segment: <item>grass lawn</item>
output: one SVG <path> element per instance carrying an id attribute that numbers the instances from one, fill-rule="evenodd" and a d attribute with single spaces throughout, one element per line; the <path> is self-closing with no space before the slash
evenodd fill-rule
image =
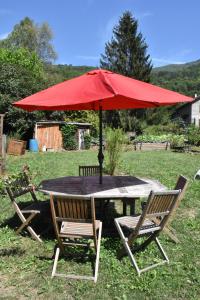
<path id="1" fill-rule="evenodd" d="M 1 224 L 13 216 L 13 211 L 7 198 L 1 196 L 0 209 L 0 299 L 105 299 L 200 299 L 200 182 L 193 180 L 194 173 L 200 168 L 200 156 L 182 153 L 174 153 L 166 151 L 158 152 L 133 152 L 129 151 L 124 153 L 119 171 L 125 174 L 129 174 L 157 179 L 162 183 L 170 188 L 174 186 L 178 175 L 183 174 L 189 178 L 189 185 L 186 195 L 177 212 L 177 219 L 173 222 L 173 226 L 177 231 L 178 237 L 181 241 L 178 245 L 168 240 L 164 233 L 160 238 L 170 260 L 170 264 L 162 266 L 143 274 L 140 278 L 136 275 L 136 270 L 130 265 L 130 261 L 127 256 L 120 261 L 116 258 L 116 253 L 120 246 L 120 238 L 102 237 L 99 274 L 97 284 L 87 281 L 70 281 L 60 278 L 51 279 L 52 263 L 52 257 L 55 245 L 54 238 L 44 240 L 43 244 L 39 244 L 31 239 L 28 235 L 20 236 L 16 235 L 13 228 Z M 37 184 L 43 179 L 58 177 L 68 175 L 78 175 L 78 164 L 91 164 L 96 163 L 96 152 L 92 151 L 82 152 L 48 153 L 33 154 L 28 153 L 22 157 L 8 157 L 7 164 L 8 172 L 13 173 L 19 170 L 26 163 L 30 166 L 33 176 L 33 181 Z M 90 263 L 79 264 L 69 259 L 64 262 L 63 258 L 60 263 L 61 268 L 79 271 L 82 267 L 86 271 L 90 270 Z M 147 253 L 143 253 L 138 256 L 140 264 L 144 265 L 146 261 L 145 254 L 150 258 L 155 256 L 153 246 Z"/>

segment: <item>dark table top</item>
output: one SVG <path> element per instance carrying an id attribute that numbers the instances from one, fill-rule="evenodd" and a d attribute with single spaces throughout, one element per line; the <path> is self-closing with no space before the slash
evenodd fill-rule
<path id="1" fill-rule="evenodd" d="M 53 179 L 45 180 L 41 182 L 38 190 L 44 193 L 49 194 L 51 193 L 55 195 L 70 195 L 93 196 L 96 198 L 104 199 L 108 199 L 137 198 L 147 197 L 152 189 L 154 192 L 167 190 L 167 188 L 158 181 L 153 179 L 135 177 L 133 176 L 103 176 L 103 183 L 99 185 L 99 176 L 90 176 L 86 177 L 76 176 L 67 176 L 65 177 L 57 178 Z"/>

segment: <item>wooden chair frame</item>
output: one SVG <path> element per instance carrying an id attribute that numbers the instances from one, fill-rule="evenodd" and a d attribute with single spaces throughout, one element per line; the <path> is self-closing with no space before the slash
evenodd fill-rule
<path id="1" fill-rule="evenodd" d="M 34 187 L 31 183 L 30 185 L 29 179 L 27 174 L 24 170 L 18 178 L 12 181 L 9 180 L 4 182 L 6 186 L 5 188 L 8 195 L 12 203 L 12 205 L 15 211 L 20 219 L 22 223 L 22 225 L 17 229 L 16 233 L 19 234 L 23 229 L 27 229 L 27 231 L 31 234 L 32 238 L 39 242 L 42 242 L 39 235 L 36 234 L 36 233 L 30 225 L 30 224 L 34 217 L 36 217 L 39 213 L 40 215 L 40 210 L 35 209 L 31 209 L 33 205 L 29 206 L 24 209 L 21 210 L 16 200 L 19 197 L 28 193 L 31 195 L 33 201 L 36 205 L 37 208 L 38 200 L 34 192 Z M 28 217 L 25 216 L 28 215 Z"/>
<path id="2" fill-rule="evenodd" d="M 79 166 L 79 176 L 92 176 L 99 175 L 100 173 L 100 167 L 97 165 L 90 165 L 86 166 Z"/>
<path id="3" fill-rule="evenodd" d="M 170 239 L 176 243 L 180 242 L 179 241 L 179 239 L 177 237 L 176 232 L 174 228 L 170 226 L 171 222 L 172 222 L 175 215 L 176 210 L 180 204 L 181 201 L 184 197 L 188 184 L 188 179 L 182 175 L 181 174 L 178 178 L 177 182 L 174 189 L 177 190 L 181 190 L 180 194 L 177 201 L 176 206 L 169 220 L 168 221 L 167 225 L 166 225 L 164 230 L 166 234 L 170 237 Z"/>
<path id="4" fill-rule="evenodd" d="M 174 212 L 175 212 L 184 196 L 188 185 L 188 179 L 182 175 L 181 174 L 178 178 L 177 182 L 174 189 L 177 190 L 181 190 L 181 192 L 177 201 L 176 206 Z M 178 243 L 179 243 L 179 239 L 177 237 L 175 229 L 170 226 L 170 223 L 173 221 L 174 213 L 173 213 L 170 218 L 167 224 L 164 229 L 164 231 L 169 237 L 173 242 Z M 146 204 L 146 202 L 142 202 L 141 204 L 142 206 L 142 210 L 143 210 Z M 159 220 L 155 219 L 155 222 L 159 224 Z"/>
<path id="5" fill-rule="evenodd" d="M 51 194 L 50 196 L 50 200 L 52 216 L 56 237 L 58 242 L 58 246 L 56 250 L 52 273 L 52 277 L 57 276 L 72 279 L 79 279 L 92 280 L 96 283 L 98 275 L 100 248 L 102 228 L 102 222 L 96 220 L 94 197 L 87 198 L 76 196 L 55 196 Z M 94 276 L 84 276 L 69 274 L 57 273 L 57 266 L 59 258 L 60 252 L 64 252 L 66 246 L 92 246 L 88 243 L 75 242 L 81 238 L 93 239 L 94 243 L 94 247 L 96 254 Z M 71 233 L 69 229 L 66 233 L 62 232 L 62 228 L 66 225 L 66 227 L 69 225 L 71 226 Z M 88 227 L 89 224 L 92 232 L 84 232 L 84 227 Z M 73 225 L 78 230 L 76 233 L 73 229 Z M 88 204 L 90 204 L 90 210 L 88 205 Z M 98 227 L 95 225 L 98 223 Z M 97 234 L 97 229 L 98 231 L 98 237 Z"/>
<path id="6" fill-rule="evenodd" d="M 96 176 L 100 174 L 100 169 L 99 165 L 89 165 L 87 166 L 79 166 L 79 176 L 87 177 L 88 176 Z M 102 215 L 106 214 L 105 213 L 105 210 L 108 205 L 110 201 L 110 199 L 102 199 L 100 200 L 96 199 L 96 204 L 98 204 Z"/>
<path id="7" fill-rule="evenodd" d="M 170 262 L 165 252 L 158 239 L 159 235 L 165 227 L 177 204 L 178 199 L 179 201 L 180 190 L 171 190 L 173 191 L 159 192 L 155 193 L 152 191 L 149 196 L 147 203 L 142 213 L 139 217 L 134 216 L 130 217 L 123 217 L 115 219 L 115 224 L 119 234 L 123 243 L 124 248 L 128 255 L 139 276 L 141 273 L 158 266 Z M 163 258 L 161 262 L 154 264 L 142 269 L 139 268 L 135 258 L 133 254 L 138 251 L 144 250 L 151 242 L 155 242 Z M 131 230 L 131 234 L 126 239 L 122 229 L 124 221 L 126 223 L 127 218 L 129 218 L 129 222 L 135 220 L 136 224 L 134 227 L 126 226 Z M 147 238 L 139 247 L 131 248 L 136 239 L 142 236 L 147 236 Z M 123 248 L 120 253 L 121 257 L 124 253 Z M 160 220 L 159 224 L 153 220 Z"/>

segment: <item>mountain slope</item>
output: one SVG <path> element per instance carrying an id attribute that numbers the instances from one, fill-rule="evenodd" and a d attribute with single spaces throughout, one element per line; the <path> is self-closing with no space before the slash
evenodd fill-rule
<path id="1" fill-rule="evenodd" d="M 200 66 L 200 59 L 198 60 L 182 64 L 170 64 L 165 66 L 153 68 L 152 72 L 155 73 L 162 71 L 173 72 L 175 72 L 183 70 L 187 68 L 189 68 L 193 66 L 198 65 Z"/>
<path id="2" fill-rule="evenodd" d="M 162 67 L 153 69 L 151 78 L 151 82 L 154 84 L 173 90 L 193 97 L 196 94 L 200 95 L 200 60 L 180 65 L 169 65 Z"/>

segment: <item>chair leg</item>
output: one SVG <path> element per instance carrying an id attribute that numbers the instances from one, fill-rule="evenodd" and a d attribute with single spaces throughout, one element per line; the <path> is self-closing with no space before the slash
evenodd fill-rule
<path id="1" fill-rule="evenodd" d="M 140 271 L 135 259 L 131 251 L 130 247 L 128 243 L 128 239 L 124 236 L 123 232 L 119 224 L 115 218 L 115 224 L 122 241 L 124 247 L 129 257 L 137 272 L 140 277 Z M 122 254 L 120 250 L 120 255 Z"/>
<path id="2" fill-rule="evenodd" d="M 97 245 L 96 254 L 95 265 L 94 276 L 82 276 L 71 274 L 67 274 L 57 273 L 56 271 L 59 258 L 60 253 L 60 249 L 59 246 L 56 250 L 55 256 L 52 273 L 51 278 L 52 276 L 52 278 L 56 276 L 71 279 L 92 280 L 96 283 L 97 281 L 99 264 L 100 252 L 101 237 L 102 231 L 102 222 L 100 222 Z"/>
<path id="3" fill-rule="evenodd" d="M 171 229 L 172 228 L 168 228 L 167 225 L 163 230 L 173 242 L 178 243 L 180 242 L 176 235 Z"/>
<path id="4" fill-rule="evenodd" d="M 178 243 L 180 242 L 176 235 L 176 234 L 175 230 L 171 227 L 172 226 L 166 225 L 163 230 L 173 242 Z M 159 220 L 156 218 L 155 217 L 153 221 L 158 225 L 160 224 L 160 220 Z"/>
<path id="5" fill-rule="evenodd" d="M 60 248 L 57 248 L 56 251 L 54 262 L 52 273 L 51 277 L 53 278 L 55 276 L 56 272 L 57 265 L 59 257 L 60 252 Z"/>
<path id="6" fill-rule="evenodd" d="M 29 217 L 27 218 L 25 222 L 23 222 L 21 226 L 17 229 L 16 233 L 19 234 L 23 229 L 24 228 L 26 227 L 35 216 L 36 214 L 35 213 L 31 213 Z"/>
<path id="7" fill-rule="evenodd" d="M 43 242 L 40 238 L 40 236 L 36 234 L 34 230 L 29 226 L 28 225 L 27 229 L 34 240 L 35 240 L 41 243 Z"/>
<path id="8" fill-rule="evenodd" d="M 116 219 L 115 222 L 118 231 L 123 243 L 125 249 L 130 259 L 132 264 L 135 268 L 139 276 L 140 276 L 141 273 L 149 270 L 160 265 L 162 265 L 166 263 L 169 263 L 169 260 L 157 237 L 157 232 L 155 235 L 153 234 L 141 245 L 138 247 L 134 249 L 134 253 L 137 251 L 142 250 L 148 246 L 152 241 L 155 241 L 156 244 L 163 258 L 163 259 L 161 262 L 154 264 L 142 269 L 139 269 L 139 268 L 131 250 L 130 244 L 130 240 L 129 240 L 125 237 L 121 228 Z"/>
<path id="9" fill-rule="evenodd" d="M 36 214 L 34 213 L 32 213 L 26 220 L 25 218 L 21 212 L 19 213 L 18 211 L 18 214 L 20 218 L 23 223 L 22 224 L 18 229 L 16 232 L 18 235 L 22 230 L 22 229 L 26 227 L 27 231 L 29 232 L 33 239 L 39 242 L 43 242 L 42 241 L 39 236 L 39 235 L 36 234 L 34 230 L 33 230 L 31 226 L 27 226 L 28 224 Z"/>
<path id="10" fill-rule="evenodd" d="M 94 280 L 95 284 L 97 282 L 98 272 L 99 265 L 100 249 L 101 238 L 102 230 L 102 222 L 100 222 L 98 237 L 97 250 L 96 254 L 95 269 L 94 276 Z"/>

